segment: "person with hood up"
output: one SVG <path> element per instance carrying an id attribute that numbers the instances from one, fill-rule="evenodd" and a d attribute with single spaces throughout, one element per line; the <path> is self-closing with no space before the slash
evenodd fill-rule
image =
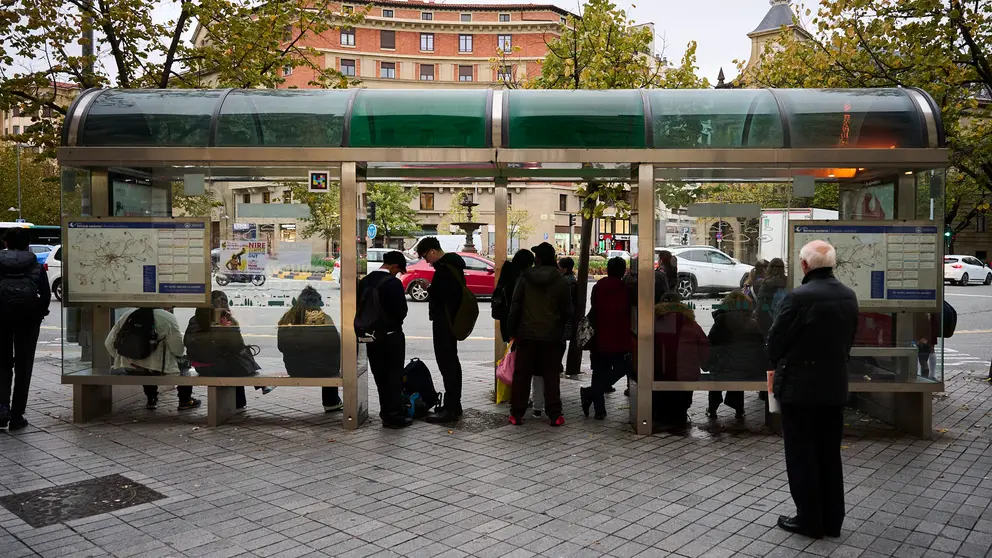
<path id="1" fill-rule="evenodd" d="M 292 377 L 329 378 L 340 377 L 340 365 L 341 343 L 340 335 L 331 317 L 322 310 L 324 303 L 318 291 L 308 285 L 293 302 L 291 307 L 278 322 L 277 339 L 277 346 L 282 355 L 287 374 Z M 343 404 L 337 387 L 322 387 L 322 402 L 325 412 L 329 413 L 343 410 Z"/>
<path id="2" fill-rule="evenodd" d="M 436 270 L 428 290 L 429 298 L 429 318 L 432 322 L 433 345 L 438 368 L 443 380 L 444 388 L 443 408 L 439 412 L 429 415 L 425 420 L 430 423 L 449 423 L 457 421 L 462 415 L 462 369 L 458 354 L 458 342 L 452 330 L 451 320 L 457 313 L 461 305 L 462 288 L 465 284 L 464 270 L 466 266 L 463 258 L 453 253 L 445 253 L 436 237 L 424 237 L 417 245 L 416 249 L 419 257 L 427 262 Z"/>
<path id="3" fill-rule="evenodd" d="M 37 258 L 29 249 L 30 237 L 27 229 L 17 227 L 9 230 L 5 236 L 6 250 L 0 252 L 0 338 L 0 428 L 8 427 L 11 432 L 28 427 L 28 422 L 24 419 L 38 338 L 42 321 L 48 315 L 51 298 L 50 284 L 45 269 L 38 263 Z M 10 394 L 13 381 L 13 400 Z"/>
<path id="4" fill-rule="evenodd" d="M 722 302 L 713 313 L 714 323 L 708 337 L 711 348 L 709 362 L 707 368 L 714 380 L 737 381 L 745 380 L 760 381 L 766 377 L 767 360 L 764 347 L 764 336 L 760 328 L 752 317 L 753 305 L 746 295 L 739 291 L 733 291 L 724 298 Z M 720 404 L 725 404 L 735 410 L 737 418 L 744 418 L 744 395 L 742 391 L 728 391 L 725 396 L 721 391 L 710 391 L 707 417 L 716 418 Z"/>
<path id="5" fill-rule="evenodd" d="M 580 388 L 581 407 L 585 416 L 589 416 L 590 407 L 594 407 L 596 420 L 602 420 L 606 417 L 605 399 L 604 394 L 618 381 L 627 375 L 629 371 L 634 341 L 631 325 L 631 307 L 629 290 L 623 281 L 627 263 L 621 258 L 617 257 L 609 260 L 607 267 L 607 276 L 596 283 L 592 290 L 591 299 L 591 312 L 595 334 L 591 353 L 592 369 L 592 386 Z"/>
<path id="6" fill-rule="evenodd" d="M 510 334 L 517 347 L 517 354 L 512 387 L 510 423 L 516 425 L 522 424 L 522 418 L 527 406 L 532 376 L 543 375 L 546 411 L 552 426 L 562 426 L 564 422 L 560 392 L 560 371 L 566 322 L 572 318 L 573 310 L 568 284 L 557 269 L 556 254 L 554 247 L 548 243 L 542 243 L 531 250 L 535 256 L 535 267 L 524 271 L 515 289 L 509 317 Z"/>
<path id="7" fill-rule="evenodd" d="M 681 302 L 677 293 L 667 293 L 655 307 L 655 381 L 697 381 L 700 377 L 701 369 L 709 360 L 710 346 L 706 335 L 695 319 L 694 311 L 687 305 Z M 688 411 L 691 406 L 693 391 L 654 391 L 653 398 L 654 422 L 665 428 L 684 426 L 688 419 Z"/>

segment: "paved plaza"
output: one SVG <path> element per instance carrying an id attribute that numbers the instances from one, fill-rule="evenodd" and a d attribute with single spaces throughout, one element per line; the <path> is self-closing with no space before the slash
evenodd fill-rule
<path id="1" fill-rule="evenodd" d="M 466 419 L 454 428 L 419 423 L 404 432 L 382 429 L 376 417 L 354 433 L 342 430 L 339 415 L 323 415 L 317 388 L 280 388 L 267 396 L 249 392 L 249 409 L 221 428 L 206 428 L 206 410 L 177 413 L 175 392 L 164 395 L 157 411 L 145 411 L 141 397 L 108 419 L 78 426 L 71 423 L 71 389 L 59 384 L 59 363 L 53 354 L 40 354 L 28 417 L 33 426 L 16 435 L 0 434 L 0 497 L 116 475 L 133 484 L 83 505 L 126 506 L 139 486 L 159 499 L 107 513 L 36 527 L 0 508 L 0 556 L 37 556 L 400 556 L 423 557 L 502 556 L 898 556 L 989 556 L 992 545 L 992 436 L 992 386 L 984 380 L 985 370 L 949 370 L 946 393 L 935 395 L 934 439 L 916 440 L 852 412 L 844 445 L 848 516 L 841 538 L 815 541 L 776 529 L 777 515 L 791 512 L 781 438 L 763 428 L 760 401 L 748 393 L 747 421 L 737 424 L 730 411 L 715 424 L 703 417 L 705 393 L 696 393 L 692 427 L 685 433 L 635 436 L 624 421 L 628 411 L 621 390 L 609 397 L 608 421 L 583 419 L 578 404 L 579 381 L 563 380 L 567 425 L 559 430 L 533 419 L 521 427 L 505 425 L 505 409 L 490 404 L 491 368 L 481 361 L 466 366 Z M 68 498 L 49 503 L 56 510 L 81 503 Z"/>

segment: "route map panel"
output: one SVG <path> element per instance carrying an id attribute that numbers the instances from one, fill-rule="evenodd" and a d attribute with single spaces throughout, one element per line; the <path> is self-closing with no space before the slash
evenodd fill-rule
<path id="1" fill-rule="evenodd" d="M 901 311 L 906 310 L 936 309 L 938 291 L 943 279 L 943 268 L 939 246 L 939 229 L 933 222 L 892 221 L 884 222 L 848 221 L 799 221 L 790 223 L 790 281 L 795 288 L 803 276 L 800 265 L 799 252 L 804 245 L 814 240 L 823 240 L 834 246 L 837 252 L 836 278 L 856 292 L 861 309 Z"/>
<path id="2" fill-rule="evenodd" d="M 67 299 L 70 304 L 105 303 L 115 306 L 141 305 L 150 306 L 195 306 L 208 304 L 210 278 L 209 229 L 205 219 L 179 218 L 129 218 L 75 218 L 65 221 L 63 234 L 65 249 L 63 277 Z"/>

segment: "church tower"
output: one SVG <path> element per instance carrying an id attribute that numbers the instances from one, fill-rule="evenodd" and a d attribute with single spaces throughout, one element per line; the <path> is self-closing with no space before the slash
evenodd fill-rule
<path id="1" fill-rule="evenodd" d="M 781 35 L 783 27 L 803 38 L 810 38 L 809 34 L 801 25 L 797 25 L 797 19 L 790 5 L 788 0 L 769 0 L 770 8 L 759 24 L 748 36 L 751 40 L 751 53 L 747 65 L 748 69 L 759 63 L 766 45 L 770 42 L 774 44 Z"/>

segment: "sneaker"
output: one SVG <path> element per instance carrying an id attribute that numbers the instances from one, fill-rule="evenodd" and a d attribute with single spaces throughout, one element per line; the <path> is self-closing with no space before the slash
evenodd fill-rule
<path id="1" fill-rule="evenodd" d="M 565 424 L 565 420 L 563 415 L 559 415 L 559 416 L 552 420 L 551 419 L 550 425 L 554 427 L 559 427 L 564 425 Z"/>
<path id="2" fill-rule="evenodd" d="M 146 407 L 144 407 L 148 410 L 156 410 L 157 408 L 158 398 L 156 397 L 149 397 L 147 398 Z"/>
<path id="3" fill-rule="evenodd" d="M 614 393 L 617 391 L 615 387 L 611 386 L 604 390 L 604 393 Z"/>
<path id="4" fill-rule="evenodd" d="M 0 405 L 0 428 L 4 428 L 7 427 L 10 417 L 10 410 L 8 405 Z"/>
<path id="5" fill-rule="evenodd" d="M 533 416 L 536 418 L 538 418 L 542 416 L 543 411 L 535 409 L 534 411 L 533 409 Z"/>
<path id="6" fill-rule="evenodd" d="M 201 401 L 194 398 L 190 398 L 189 400 L 184 402 L 180 402 L 178 406 L 178 410 L 181 411 L 189 410 L 197 408 L 201 406 Z"/>
<path id="7" fill-rule="evenodd" d="M 329 413 L 333 412 L 342 411 L 344 407 L 343 402 L 339 402 L 332 405 L 324 405 L 324 409 L 325 413 Z"/>
<path id="8" fill-rule="evenodd" d="M 28 421 L 21 416 L 12 416 L 9 420 L 9 426 L 8 430 L 11 432 L 23 429 L 29 425 Z"/>
<path id="9" fill-rule="evenodd" d="M 523 424 L 523 419 L 512 415 L 511 414 L 508 418 L 508 422 L 513 425 L 518 426 Z"/>
<path id="10" fill-rule="evenodd" d="M 270 393 L 277 387 L 273 386 L 265 386 L 261 388 L 262 395 L 266 395 Z"/>

